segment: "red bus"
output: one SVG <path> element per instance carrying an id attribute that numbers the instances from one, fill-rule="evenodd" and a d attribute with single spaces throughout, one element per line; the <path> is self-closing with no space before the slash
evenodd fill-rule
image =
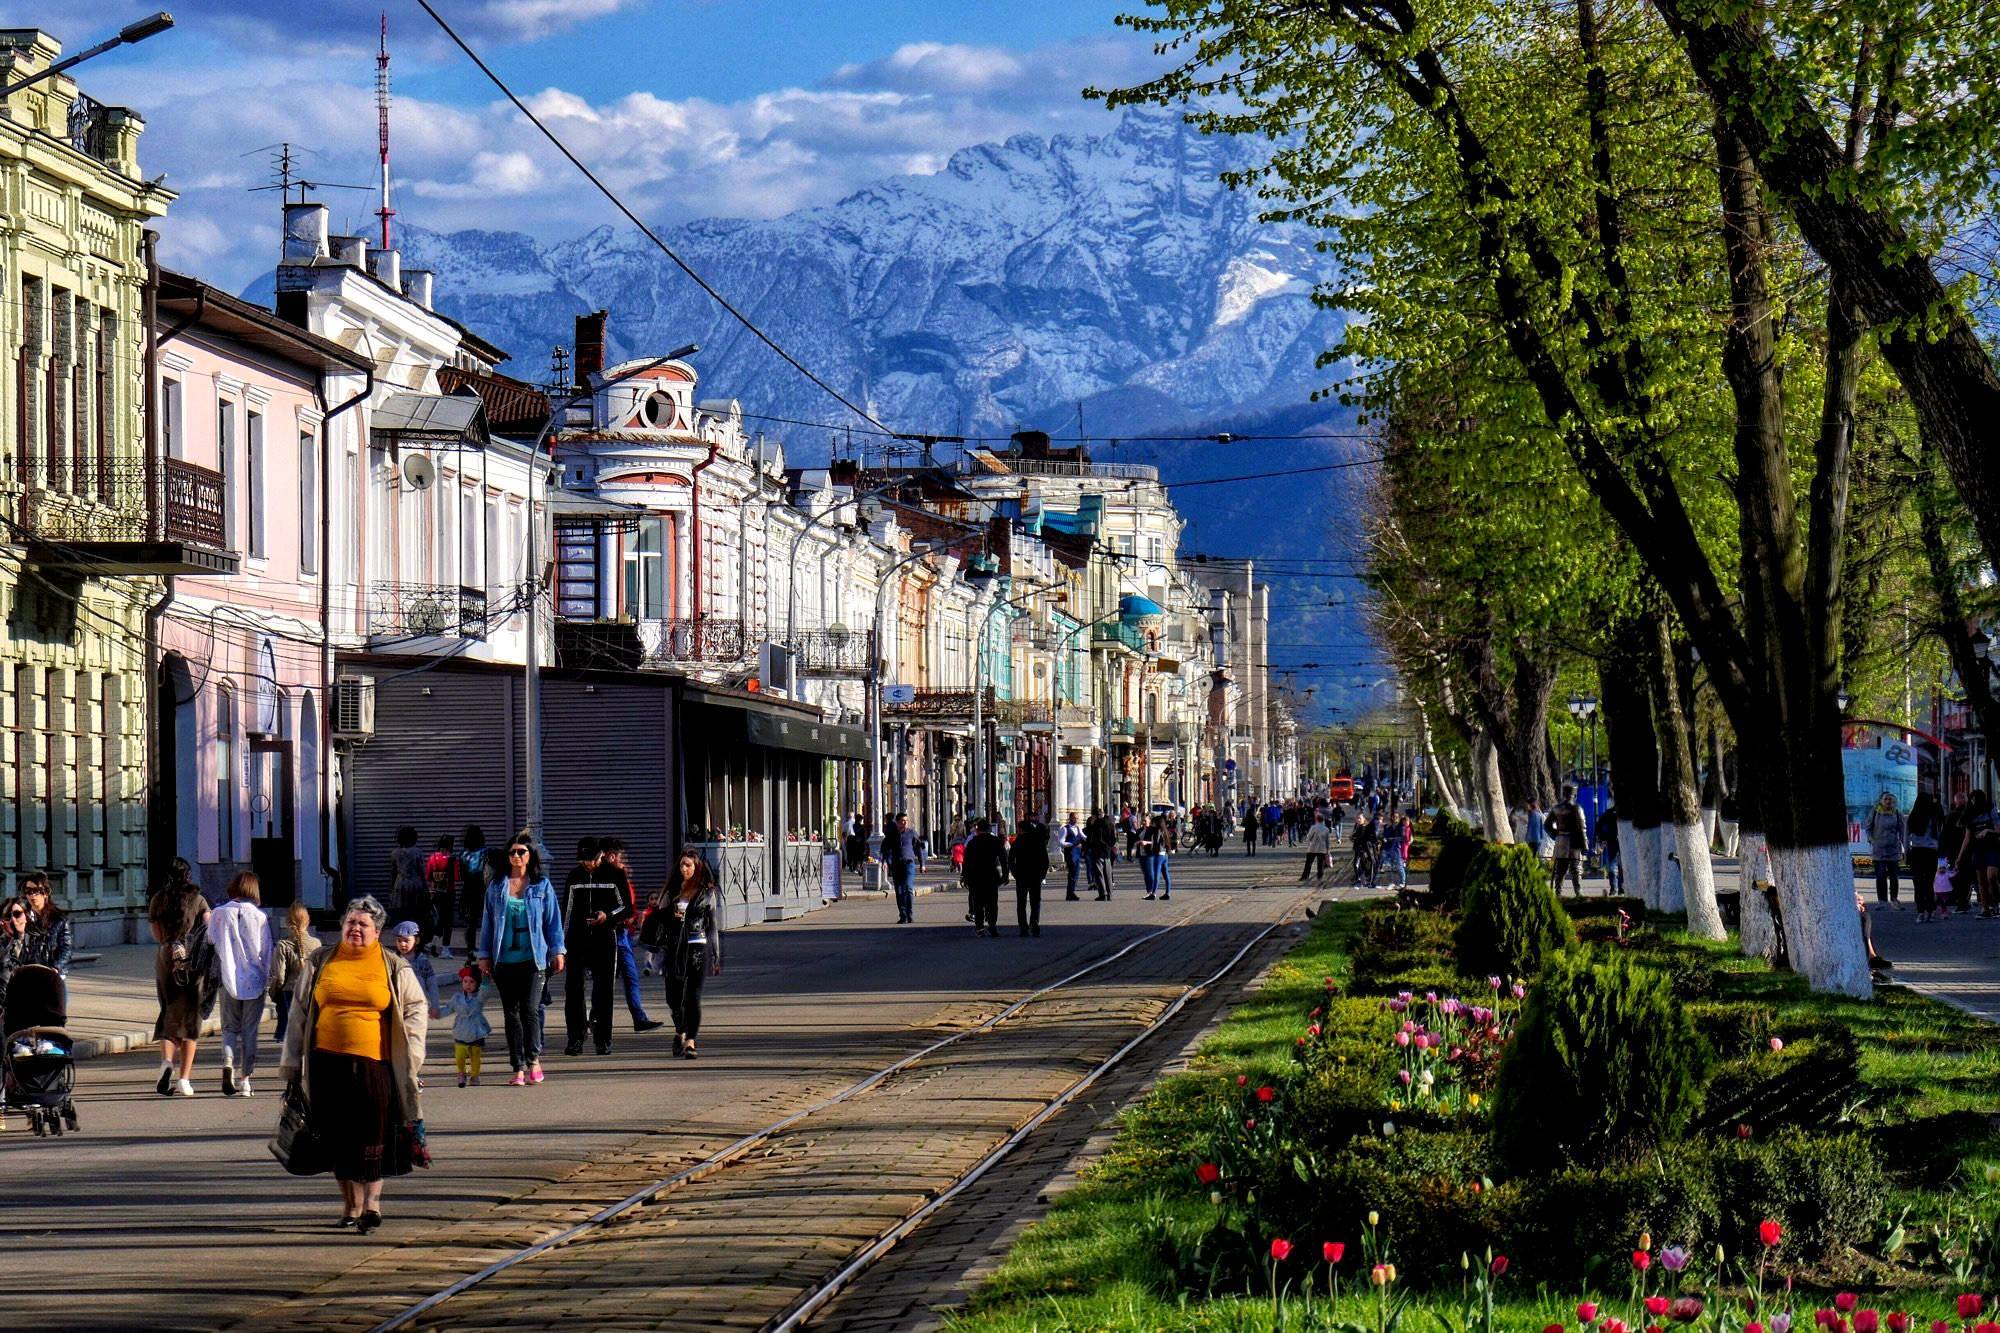
<path id="1" fill-rule="evenodd" d="M 1343 803 L 1351 803 L 1355 797 L 1355 784 L 1351 773 L 1343 771 L 1330 778 L 1328 795 L 1330 800 Z"/>

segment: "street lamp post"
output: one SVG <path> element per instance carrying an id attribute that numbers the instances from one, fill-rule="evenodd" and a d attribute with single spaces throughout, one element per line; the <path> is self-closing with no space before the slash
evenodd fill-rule
<path id="1" fill-rule="evenodd" d="M 161 11 L 128 24 L 112 37 L 65 59 L 55 62 L 48 68 L 0 89 L 0 102 L 14 94 L 125 44 L 134 44 L 172 28 L 175 22 L 170 13 Z"/>
<path id="2" fill-rule="evenodd" d="M 527 620 L 525 637 L 524 734 L 526 749 L 527 831 L 536 845 L 541 843 L 544 801 L 540 725 L 539 634 L 538 629 L 541 581 L 535 510 L 536 485 L 545 479 L 543 464 L 546 448 L 560 418 L 577 404 L 605 389 L 669 362 L 692 356 L 701 348 L 692 342 L 669 353 L 640 364 L 594 385 L 580 386 L 558 404 L 552 402 L 549 417 L 535 437 L 526 509 L 527 577 Z"/>

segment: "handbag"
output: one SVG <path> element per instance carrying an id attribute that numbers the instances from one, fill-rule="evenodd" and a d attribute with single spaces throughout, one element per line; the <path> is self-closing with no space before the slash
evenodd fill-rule
<path id="1" fill-rule="evenodd" d="M 288 1173 L 301 1176 L 320 1174 L 329 1169 L 328 1152 L 311 1124 L 309 1105 L 301 1085 L 296 1080 L 287 1086 L 276 1131 L 268 1146 L 270 1152 Z"/>
<path id="2" fill-rule="evenodd" d="M 678 923 L 676 915 L 662 904 L 649 909 L 640 927 L 639 937 L 642 944 L 649 949 L 666 949 L 673 945 Z"/>

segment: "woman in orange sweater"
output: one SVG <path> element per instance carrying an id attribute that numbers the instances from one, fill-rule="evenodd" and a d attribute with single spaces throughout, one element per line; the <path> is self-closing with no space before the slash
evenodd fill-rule
<path id="1" fill-rule="evenodd" d="M 383 1176 L 409 1172 L 411 1128 L 422 1119 L 416 1079 L 423 1062 L 429 1007 L 421 984 L 405 961 L 379 943 L 386 912 L 372 896 L 352 901 L 342 917 L 339 946 L 313 954 L 296 983 L 281 1072 L 305 1093 L 310 1126 L 325 1148 L 343 1197 L 343 1213 L 337 1224 L 364 1235 L 381 1224 L 380 1199 Z"/>

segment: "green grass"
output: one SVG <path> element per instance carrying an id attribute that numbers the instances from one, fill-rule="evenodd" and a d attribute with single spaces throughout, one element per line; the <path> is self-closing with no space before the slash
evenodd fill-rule
<path id="1" fill-rule="evenodd" d="M 998 1272 L 950 1326 L 965 1333 L 1067 1330 L 1264 1330 L 1280 1326 L 1269 1297 L 1171 1295 L 1152 1235 L 1175 1219 L 1199 1218 L 1210 1206 L 1192 1179 L 1193 1155 L 1217 1083 L 1245 1073 L 1254 1081 L 1288 1070 L 1302 1015 L 1316 1003 L 1327 977 L 1348 978 L 1347 948 L 1360 925 L 1361 905 L 1346 902 L 1323 912 L 1256 993 L 1245 999 L 1203 1044 L 1186 1072 L 1167 1077 L 1126 1113 L 1112 1146 L 1016 1245 Z M 1813 995 L 1799 982 L 1716 944 L 1714 954 L 1725 975 L 1720 998 L 1768 1003 L 1784 1018 L 1818 1015 L 1848 1026 L 1861 1041 L 1864 1096 L 1850 1113 L 1858 1124 L 1915 1126 L 1913 1152 L 1929 1153 L 1940 1171 L 1953 1171 L 1962 1159 L 2000 1160 L 2000 1142 L 1990 1118 L 2000 1107 L 2000 1030 L 1900 987 L 1887 989 L 1872 1003 Z M 1556 1321 L 1575 1328 L 1576 1289 L 1525 1289 L 1502 1281 L 1494 1327 L 1535 1332 Z M 1467 1327 L 1456 1292 L 1433 1293 L 1417 1301 L 1403 1317 L 1401 1333 L 1439 1333 Z M 1920 1328 L 1952 1313 L 1943 1283 L 1933 1291 L 1911 1290 L 1862 1302 L 1921 1314 Z M 1903 1189 L 1890 1210 L 1909 1208 L 1912 1225 L 1942 1209 L 1946 1179 L 1935 1190 Z M 1340 1316 L 1343 1323 L 1365 1313 L 1352 1286 L 1360 1246 L 1351 1244 Z M 1332 1327 L 1323 1302 L 1308 1316 L 1294 1300 L 1284 1314 L 1285 1328 Z M 1621 1271 L 1590 1285 L 1600 1299 L 1624 1296 L 1626 1277 Z M 1802 1294 L 1794 1304 L 1799 1326 L 1811 1330 L 1813 1304 Z"/>

